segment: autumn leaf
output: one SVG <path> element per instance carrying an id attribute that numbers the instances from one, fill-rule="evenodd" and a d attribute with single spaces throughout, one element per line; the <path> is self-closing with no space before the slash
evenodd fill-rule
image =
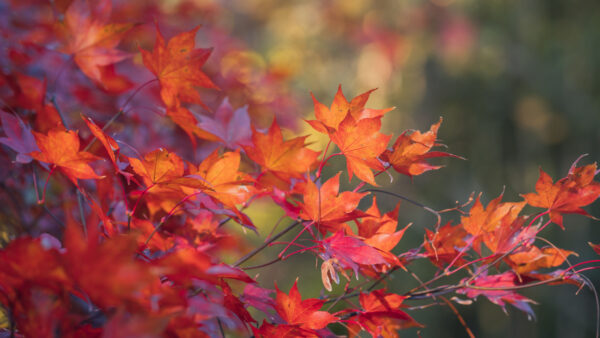
<path id="1" fill-rule="evenodd" d="M 551 177 L 540 168 L 540 176 L 535 186 L 536 193 L 530 193 L 522 195 L 529 205 L 548 209 L 552 221 L 564 229 L 562 214 L 579 214 L 591 217 L 586 211 L 581 208 L 590 204 L 596 200 L 600 195 L 600 183 L 593 181 L 594 177 L 598 172 L 596 163 L 580 167 L 576 167 L 577 161 L 575 161 L 569 171 L 567 177 L 560 179 L 554 184 Z"/>
<path id="2" fill-rule="evenodd" d="M 115 152 L 119 152 L 120 148 L 117 142 L 111 137 L 107 135 L 103 132 L 101 128 L 96 125 L 91 118 L 87 118 L 82 115 L 81 116 L 92 133 L 101 143 L 104 147 L 111 161 L 116 168 L 117 166 Z"/>
<path id="3" fill-rule="evenodd" d="M 469 288 L 468 286 L 457 290 L 457 293 L 465 294 L 468 298 L 475 298 L 482 295 L 489 299 L 492 303 L 499 305 L 506 312 L 505 305 L 508 303 L 516 307 L 527 314 L 531 317 L 535 317 L 534 313 L 529 304 L 530 303 L 536 303 L 532 300 L 519 294 L 515 291 L 511 289 L 520 285 L 519 278 L 513 271 L 507 271 L 501 274 L 495 275 L 480 274 L 471 284 L 479 288 Z M 467 277 L 461 281 L 461 284 L 466 283 Z M 496 290 L 493 288 L 499 288 Z"/>
<path id="4" fill-rule="evenodd" d="M 548 247 L 540 249 L 535 246 L 530 246 L 527 250 L 515 253 L 508 256 L 508 260 L 511 265 L 514 266 L 514 271 L 520 274 L 528 273 L 528 272 L 544 268 L 556 267 L 562 265 L 569 255 L 578 255 L 574 252 L 553 247 Z"/>
<path id="5" fill-rule="evenodd" d="M 339 147 L 342 154 L 346 157 L 349 179 L 352 179 L 354 173 L 360 179 L 372 185 L 377 186 L 371 169 L 383 171 L 385 168 L 377 157 L 384 152 L 391 137 L 380 133 L 381 123 L 380 118 L 365 119 L 357 121 L 349 114 L 342 122 L 334 133 L 330 134 L 331 141 Z"/>
<path id="6" fill-rule="evenodd" d="M 223 144 L 228 148 L 235 149 L 241 146 L 247 146 L 251 144 L 251 140 L 252 132 L 250 119 L 247 106 L 242 107 L 234 110 L 227 98 L 225 98 L 215 113 L 214 117 L 200 116 L 200 127 L 210 133 L 218 137 Z"/>
<path id="7" fill-rule="evenodd" d="M 291 325 L 296 325 L 302 329 L 316 330 L 324 328 L 329 324 L 339 319 L 326 311 L 319 311 L 324 304 L 324 300 L 314 299 L 310 299 L 302 300 L 300 292 L 298 290 L 296 281 L 289 292 L 289 295 L 284 293 L 275 285 L 276 289 L 276 293 L 275 308 L 277 312 L 285 322 Z"/>
<path id="8" fill-rule="evenodd" d="M 351 334 L 358 335 L 361 328 L 374 337 L 398 337 L 398 330 L 411 327 L 422 326 L 418 323 L 405 312 L 400 309 L 405 297 L 391 293 L 386 293 L 385 290 L 376 290 L 369 293 L 360 293 L 359 300 L 361 307 L 359 314 L 350 318 L 348 327 Z"/>
<path id="9" fill-rule="evenodd" d="M 358 235 L 363 238 L 365 243 L 382 251 L 390 252 L 397 244 L 401 239 L 408 226 L 401 230 L 396 231 L 398 223 L 397 221 L 399 208 L 400 204 L 398 204 L 394 210 L 382 215 L 377 206 L 376 198 L 374 195 L 372 205 L 366 212 L 368 216 L 363 218 L 362 221 L 357 221 Z"/>
<path id="10" fill-rule="evenodd" d="M 190 164 L 190 177 L 197 177 L 208 187 L 204 192 L 210 197 L 226 206 L 234 215 L 240 223 L 254 230 L 254 226 L 248 217 L 237 209 L 236 205 L 247 202 L 254 193 L 254 188 L 248 184 L 254 180 L 246 174 L 239 171 L 241 158 L 239 152 L 227 152 L 220 156 L 216 149 L 196 167 Z"/>
<path id="11" fill-rule="evenodd" d="M 352 269 L 358 279 L 359 265 L 369 265 L 388 264 L 383 252 L 367 244 L 359 238 L 351 236 L 345 235 L 341 230 L 331 236 L 321 241 L 322 250 L 319 254 L 324 261 L 334 260 L 336 264 L 343 269 Z"/>
<path id="12" fill-rule="evenodd" d="M 161 89 L 161 98 L 167 107 L 172 107 L 177 106 L 179 101 L 204 105 L 199 94 L 194 87 L 215 88 L 219 88 L 200 70 L 211 53 L 211 49 L 207 49 L 195 48 L 195 37 L 199 27 L 180 34 L 171 39 L 166 43 L 157 25 L 157 33 L 155 45 L 152 53 L 141 49 L 142 56 L 144 65 L 156 76 L 160 83 Z"/>
<path id="13" fill-rule="evenodd" d="M 432 125 L 429 131 L 422 133 L 419 131 L 415 131 L 409 134 L 405 132 L 400 135 L 395 142 L 391 150 L 387 150 L 382 154 L 381 159 L 391 164 L 394 168 L 398 172 L 411 177 L 418 175 L 430 170 L 440 169 L 443 166 L 437 166 L 429 164 L 426 160 L 430 158 L 441 157 L 451 157 L 463 159 L 463 158 L 449 153 L 438 151 L 430 151 L 433 147 L 441 145 L 436 142 L 438 130 L 442 121 L 442 117 L 438 122 Z"/>
<path id="14" fill-rule="evenodd" d="M 480 244 L 483 236 L 487 234 L 495 231 L 499 228 L 503 228 L 510 227 L 517 218 L 526 203 L 527 202 L 501 202 L 503 196 L 502 194 L 490 202 L 486 208 L 484 208 L 480 199 L 482 195 L 478 196 L 475 202 L 471 208 L 468 216 L 461 216 L 461 222 L 462 226 L 468 233 L 472 235 L 473 247 L 477 252 L 481 252 Z"/>
<path id="15" fill-rule="evenodd" d="M 322 337 L 316 331 L 312 330 L 303 329 L 295 325 L 287 325 L 283 324 L 275 325 L 269 323 L 265 320 L 259 328 L 255 328 L 254 326 L 250 326 L 253 332 L 254 336 L 262 338 L 271 338 L 275 337 L 282 338 L 317 338 Z"/>
<path id="16" fill-rule="evenodd" d="M 351 115 L 355 121 L 359 121 L 363 119 L 380 117 L 395 108 L 377 109 L 370 109 L 364 107 L 370 95 L 375 89 L 370 90 L 354 98 L 349 103 L 343 94 L 342 89 L 340 85 L 330 108 L 317 101 L 313 94 L 311 93 L 314 105 L 316 120 L 307 121 L 314 129 L 320 132 L 325 133 L 336 131 L 341 123 L 346 119 L 347 115 Z"/>
<path id="17" fill-rule="evenodd" d="M 129 161 L 135 173 L 142 177 L 144 184 L 148 186 L 159 184 L 169 183 L 176 179 L 181 178 L 184 174 L 184 164 L 179 156 L 164 149 L 160 148 L 146 154 L 143 159 L 129 158 Z"/>
<path id="18" fill-rule="evenodd" d="M 0 142 L 17 152 L 16 162 L 23 163 L 29 163 L 32 159 L 28 154 L 34 151 L 39 151 L 34 137 L 31 132 L 31 128 L 27 125 L 19 118 L 10 114 L 0 111 L 0 120 L 2 123 L 2 128 L 7 137 L 0 137 Z"/>
<path id="19" fill-rule="evenodd" d="M 340 227 L 342 223 L 362 216 L 363 212 L 356 209 L 361 199 L 369 193 L 343 192 L 339 193 L 339 180 L 340 172 L 327 181 L 319 188 L 310 180 L 306 181 L 306 186 L 304 194 L 304 202 L 301 206 L 301 211 L 300 215 L 303 219 L 312 220 L 317 224 L 317 227 L 323 234 L 329 230 L 334 232 Z"/>
<path id="20" fill-rule="evenodd" d="M 320 153 L 312 150 L 305 147 L 305 141 L 307 136 L 298 137 L 284 141 L 280 127 L 274 119 L 271 126 L 266 134 L 261 133 L 252 128 L 252 146 L 244 146 L 245 153 L 254 161 L 263 167 L 263 170 L 273 172 L 281 178 L 287 180 L 292 177 L 299 178 L 304 174 L 308 172 Z"/>
<path id="21" fill-rule="evenodd" d="M 34 151 L 28 155 L 39 161 L 52 164 L 62 171 L 73 183 L 77 185 L 77 179 L 98 179 L 103 178 L 95 173 L 88 163 L 99 158 L 88 152 L 80 151 L 80 141 L 77 132 L 70 130 L 54 129 L 49 131 L 47 135 L 35 132 L 32 132 L 35 138 L 38 147 L 41 151 Z"/>
<path id="22" fill-rule="evenodd" d="M 443 264 L 449 264 L 454 262 L 454 265 L 461 265 L 467 262 L 462 257 L 456 258 L 467 244 L 465 238 L 468 234 L 460 224 L 453 226 L 450 221 L 436 232 L 426 229 L 424 245 L 426 252 L 425 256 L 430 259 L 432 263 L 439 267 L 443 267 Z"/>
<path id="23" fill-rule="evenodd" d="M 133 27 L 133 23 L 108 23 L 112 9 L 111 0 L 102 0 L 94 2 L 87 0 L 76 0 L 71 3 L 65 14 L 63 30 L 65 29 L 66 39 L 62 52 L 73 55 L 74 61 L 85 75 L 100 85 L 105 85 L 104 77 L 108 77 L 107 83 L 113 83 L 115 75 L 103 68 L 123 60 L 131 55 L 130 54 L 116 49 L 123 35 Z M 117 87 L 108 86 L 113 89 Z"/>

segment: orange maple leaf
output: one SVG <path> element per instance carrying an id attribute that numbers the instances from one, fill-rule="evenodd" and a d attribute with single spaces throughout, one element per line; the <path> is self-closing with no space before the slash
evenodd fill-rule
<path id="1" fill-rule="evenodd" d="M 104 177 L 98 176 L 88 164 L 90 162 L 100 158 L 88 152 L 80 151 L 80 141 L 77 132 L 71 130 L 53 129 L 46 135 L 32 131 L 40 151 L 34 151 L 28 155 L 39 161 L 52 164 L 62 171 L 73 183 L 77 185 L 77 179 L 100 179 Z"/>
<path id="2" fill-rule="evenodd" d="M 430 151 L 432 147 L 441 145 L 436 143 L 437 133 L 442 121 L 441 117 L 438 123 L 432 125 L 429 131 L 422 133 L 419 131 L 415 131 L 410 134 L 406 132 L 402 133 L 397 139 L 393 146 L 392 150 L 385 151 L 381 156 L 383 160 L 389 162 L 394 168 L 398 172 L 411 177 L 432 170 L 440 169 L 443 166 L 435 166 L 428 163 L 425 159 L 437 157 L 453 157 L 463 159 L 462 157 L 445 152 L 437 151 Z"/>
<path id="3" fill-rule="evenodd" d="M 385 214 L 381 215 L 377 205 L 376 199 L 374 195 L 372 205 L 366 212 L 369 217 L 364 217 L 362 221 L 357 222 L 358 235 L 364 238 L 365 243 L 382 251 L 389 252 L 394 248 L 401 239 L 408 226 L 398 231 L 396 231 L 398 223 L 398 213 L 400 204 L 398 203 L 395 209 Z"/>
<path id="4" fill-rule="evenodd" d="M 130 54 L 116 49 L 123 35 L 135 25 L 131 23 L 108 23 L 112 7 L 110 0 L 102 0 L 92 3 L 87 0 L 75 0 L 66 11 L 64 22 L 67 38 L 62 51 L 73 56 L 75 62 L 84 74 L 99 84 L 103 84 L 104 77 L 109 77 L 111 83 L 117 76 L 105 67 L 120 61 L 130 56 Z"/>
<path id="5" fill-rule="evenodd" d="M 311 150 L 305 147 L 306 136 L 297 137 L 286 141 L 283 140 L 283 136 L 280 128 L 275 119 L 266 134 L 258 132 L 252 126 L 252 146 L 244 146 L 245 153 L 254 161 L 262 166 L 265 171 L 270 171 L 277 175 L 282 179 L 287 180 L 291 177 L 299 178 L 303 174 L 309 171 L 320 152 Z"/>
<path id="6" fill-rule="evenodd" d="M 184 164 L 180 157 L 173 153 L 171 153 L 164 149 L 160 148 L 153 151 L 145 155 L 143 159 L 129 158 L 130 165 L 137 174 L 141 176 L 146 186 L 168 183 L 184 175 Z"/>
<path id="7" fill-rule="evenodd" d="M 346 157 L 349 179 L 351 180 L 354 173 L 360 179 L 372 185 L 377 186 L 371 169 L 378 170 L 386 169 L 377 157 L 385 151 L 391 135 L 380 134 L 381 122 L 380 118 L 374 118 L 364 119 L 357 121 L 349 114 L 339 126 L 338 130 L 330 134 L 331 141 L 339 147 L 342 154 Z"/>
<path id="8" fill-rule="evenodd" d="M 193 103 L 204 105 L 199 94 L 194 87 L 214 88 L 218 88 L 210 79 L 207 75 L 202 72 L 201 68 L 211 53 L 212 49 L 195 48 L 195 36 L 199 26 L 187 32 L 182 33 L 172 38 L 167 44 L 157 25 L 157 33 L 156 42 L 152 53 L 141 49 L 142 56 L 144 65 L 157 77 L 160 83 L 161 90 L 160 94 L 163 101 L 167 107 L 173 107 L 178 105 L 179 101 Z"/>
<path id="9" fill-rule="evenodd" d="M 346 117 L 349 114 L 357 121 L 368 118 L 374 118 L 383 116 L 386 113 L 394 109 L 394 107 L 382 109 L 370 109 L 364 107 L 370 95 L 375 89 L 370 90 L 354 98 L 349 103 L 344 96 L 342 91 L 341 84 L 339 86 L 333 102 L 330 108 L 328 108 L 317 100 L 311 92 L 311 95 L 313 100 L 316 120 L 306 121 L 316 130 L 323 133 L 335 131 Z"/>
<path id="10" fill-rule="evenodd" d="M 499 228 L 504 227 L 510 228 L 517 218 L 526 203 L 527 202 L 501 202 L 503 196 L 502 194 L 490 202 L 485 209 L 480 200 L 481 195 L 478 196 L 470 211 L 468 216 L 461 216 L 461 222 L 463 227 L 468 233 L 472 235 L 473 246 L 476 251 L 480 253 L 480 244 L 483 236 L 489 233 L 494 232 Z"/>
<path id="11" fill-rule="evenodd" d="M 535 270 L 560 266 L 566 260 L 567 256 L 573 254 L 577 256 L 575 252 L 552 247 L 548 247 L 540 249 L 535 246 L 531 246 L 525 251 L 512 254 L 508 256 L 508 261 L 514 268 L 517 273 L 522 274 Z"/>
<path id="12" fill-rule="evenodd" d="M 444 263 L 449 264 L 454 262 L 454 265 L 461 265 L 466 263 L 465 259 L 458 255 L 462 252 L 467 245 L 465 238 L 468 234 L 461 225 L 452 226 L 450 221 L 447 224 L 439 228 L 437 232 L 430 231 L 429 229 L 426 229 L 426 238 L 424 244 L 424 246 L 427 252 L 426 256 L 430 259 L 432 263 L 439 267 L 443 267 Z"/>
<path id="13" fill-rule="evenodd" d="M 254 188 L 248 184 L 254 181 L 249 175 L 239 171 L 240 162 L 241 160 L 239 152 L 227 152 L 220 156 L 218 150 L 214 150 L 197 168 L 190 164 L 190 177 L 199 177 L 202 182 L 209 188 L 203 192 L 215 200 L 221 203 L 235 214 L 238 222 L 254 230 L 254 226 L 249 218 L 237 209 L 236 205 L 248 202 L 249 198 L 254 195 Z"/>
<path id="14" fill-rule="evenodd" d="M 598 173 L 597 167 L 595 163 L 581 167 L 576 167 L 577 161 L 575 161 L 569 171 L 567 177 L 559 180 L 555 183 L 552 182 L 552 178 L 540 168 L 540 176 L 535 186 L 536 193 L 530 193 L 522 195 L 530 206 L 545 208 L 549 210 L 551 220 L 564 229 L 562 218 L 562 214 L 579 214 L 591 217 L 586 211 L 581 208 L 590 204 L 600 197 L 600 183 L 593 181 L 594 176 Z"/>
<path id="15" fill-rule="evenodd" d="M 365 213 L 356 209 L 360 201 L 367 193 L 359 193 L 347 191 L 339 194 L 339 180 L 340 172 L 327 181 L 319 188 L 310 180 L 307 180 L 304 193 L 304 202 L 301 206 L 300 218 L 311 220 L 317 223 L 320 231 L 324 233 L 328 230 L 334 232 L 340 229 L 343 222 L 361 217 Z"/>

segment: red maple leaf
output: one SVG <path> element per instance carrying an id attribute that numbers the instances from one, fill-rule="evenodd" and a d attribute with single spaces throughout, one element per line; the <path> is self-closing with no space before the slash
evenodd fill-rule
<path id="1" fill-rule="evenodd" d="M 508 303 L 527 313 L 531 317 L 535 317 L 534 313 L 529 304 L 530 303 L 535 303 L 534 301 L 517 293 L 513 288 L 521 284 L 517 275 L 512 271 L 507 271 L 502 274 L 494 275 L 481 274 L 470 283 L 479 288 L 473 288 L 465 287 L 457 290 L 457 293 L 465 294 L 468 298 L 475 298 L 482 295 L 489 299 L 492 303 L 499 305 L 506 312 L 505 304 Z M 461 284 L 466 282 L 468 278 L 461 280 Z"/>
<path id="2" fill-rule="evenodd" d="M 385 290 L 376 290 L 369 293 L 361 293 L 359 299 L 362 309 L 359 310 L 359 314 L 350 318 L 348 327 L 351 334 L 359 334 L 361 328 L 366 331 L 374 337 L 398 337 L 398 330 L 421 325 L 403 311 L 400 308 L 405 297 L 391 293 L 386 293 Z"/>
<path id="3" fill-rule="evenodd" d="M 341 230 L 320 242 L 321 251 L 319 255 L 324 261 L 321 272 L 323 283 L 327 290 L 331 290 L 330 277 L 335 281 L 339 283 L 339 278 L 335 272 L 335 268 L 345 275 L 344 269 L 349 269 L 353 270 L 357 279 L 361 266 L 369 266 L 385 264 L 389 264 L 390 259 L 386 257 L 388 253 L 375 248 L 367 244 L 362 240 L 356 237 L 345 235 Z"/>
<path id="4" fill-rule="evenodd" d="M 339 319 L 326 311 L 319 311 L 324 304 L 324 300 L 314 299 L 310 299 L 302 300 L 300 292 L 298 290 L 296 281 L 290 290 L 289 295 L 282 292 L 275 284 L 276 292 L 275 309 L 281 318 L 288 324 L 296 326 L 302 329 L 315 330 L 321 329 L 325 327 L 329 324 Z"/>

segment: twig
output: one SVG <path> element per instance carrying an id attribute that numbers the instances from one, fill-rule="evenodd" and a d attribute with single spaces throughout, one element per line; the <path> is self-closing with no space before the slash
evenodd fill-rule
<path id="1" fill-rule="evenodd" d="M 284 229 L 283 230 L 266 241 L 260 246 L 256 248 L 241 258 L 232 265 L 235 267 L 237 267 L 251 258 L 259 252 L 266 248 L 271 243 L 275 241 L 284 235 L 295 227 L 302 222 L 300 221 L 296 221 Z"/>

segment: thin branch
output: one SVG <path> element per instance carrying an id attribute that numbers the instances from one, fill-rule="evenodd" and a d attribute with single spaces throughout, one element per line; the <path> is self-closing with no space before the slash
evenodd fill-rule
<path id="1" fill-rule="evenodd" d="M 256 248 L 241 258 L 232 265 L 236 267 L 242 264 L 267 247 L 273 242 L 280 238 L 299 224 L 302 222 L 300 221 L 296 221 L 284 229 L 283 230 L 266 241 L 260 246 Z"/>

